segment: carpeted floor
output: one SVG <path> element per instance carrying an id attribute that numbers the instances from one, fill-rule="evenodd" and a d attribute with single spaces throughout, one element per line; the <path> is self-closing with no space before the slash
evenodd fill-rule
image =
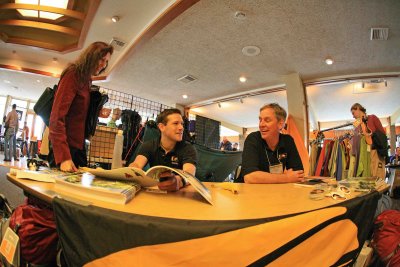
<path id="1" fill-rule="evenodd" d="M 10 203 L 14 208 L 24 202 L 24 198 L 23 190 L 18 187 L 7 180 L 7 176 L 6 175 L 9 171 L 9 167 L 0 166 L 0 193 L 6 196 L 6 197 Z"/>

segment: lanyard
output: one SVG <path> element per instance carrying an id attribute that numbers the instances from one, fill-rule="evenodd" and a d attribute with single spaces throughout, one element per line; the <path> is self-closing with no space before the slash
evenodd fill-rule
<path id="1" fill-rule="evenodd" d="M 268 154 L 267 148 L 266 148 L 264 144 L 265 151 L 269 165 L 270 167 L 271 165 Z M 280 165 L 281 163 L 281 162 L 278 155 L 279 155 L 279 147 L 277 150 L 276 156 L 277 155 L 276 159 L 277 158 L 279 162 Z"/>

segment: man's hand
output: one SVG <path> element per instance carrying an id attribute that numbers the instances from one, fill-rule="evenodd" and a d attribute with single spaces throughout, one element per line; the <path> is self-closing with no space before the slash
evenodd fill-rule
<path id="1" fill-rule="evenodd" d="M 74 164 L 72 160 L 65 160 L 67 161 L 63 161 L 60 166 L 60 170 L 64 172 L 77 172 L 78 170 Z"/>
<path id="2" fill-rule="evenodd" d="M 284 172 L 286 174 L 287 178 L 287 182 L 300 182 L 304 181 L 304 172 L 303 170 L 293 171 L 293 169 L 289 169 Z"/>
<path id="3" fill-rule="evenodd" d="M 178 191 L 183 185 L 182 181 L 182 177 L 175 175 L 170 171 L 166 171 L 162 173 L 161 173 L 159 177 L 160 183 L 159 181 L 158 186 L 160 190 L 171 191 Z"/>

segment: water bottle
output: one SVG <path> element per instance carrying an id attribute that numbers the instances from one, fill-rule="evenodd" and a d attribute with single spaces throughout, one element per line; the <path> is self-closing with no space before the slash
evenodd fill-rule
<path id="1" fill-rule="evenodd" d="M 123 132 L 122 130 L 118 130 L 117 135 L 116 133 L 115 140 L 113 154 L 112 163 L 111 168 L 113 169 L 122 167 L 122 160 L 123 142 Z"/>

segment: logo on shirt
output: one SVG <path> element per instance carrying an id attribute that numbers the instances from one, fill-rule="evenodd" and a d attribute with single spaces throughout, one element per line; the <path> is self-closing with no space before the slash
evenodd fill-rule
<path id="1" fill-rule="evenodd" d="M 279 153 L 278 160 L 280 161 L 287 158 L 287 153 L 281 153 L 280 155 Z"/>
<path id="2" fill-rule="evenodd" d="M 171 156 L 171 164 L 175 165 L 179 165 L 178 157 L 176 156 Z"/>

